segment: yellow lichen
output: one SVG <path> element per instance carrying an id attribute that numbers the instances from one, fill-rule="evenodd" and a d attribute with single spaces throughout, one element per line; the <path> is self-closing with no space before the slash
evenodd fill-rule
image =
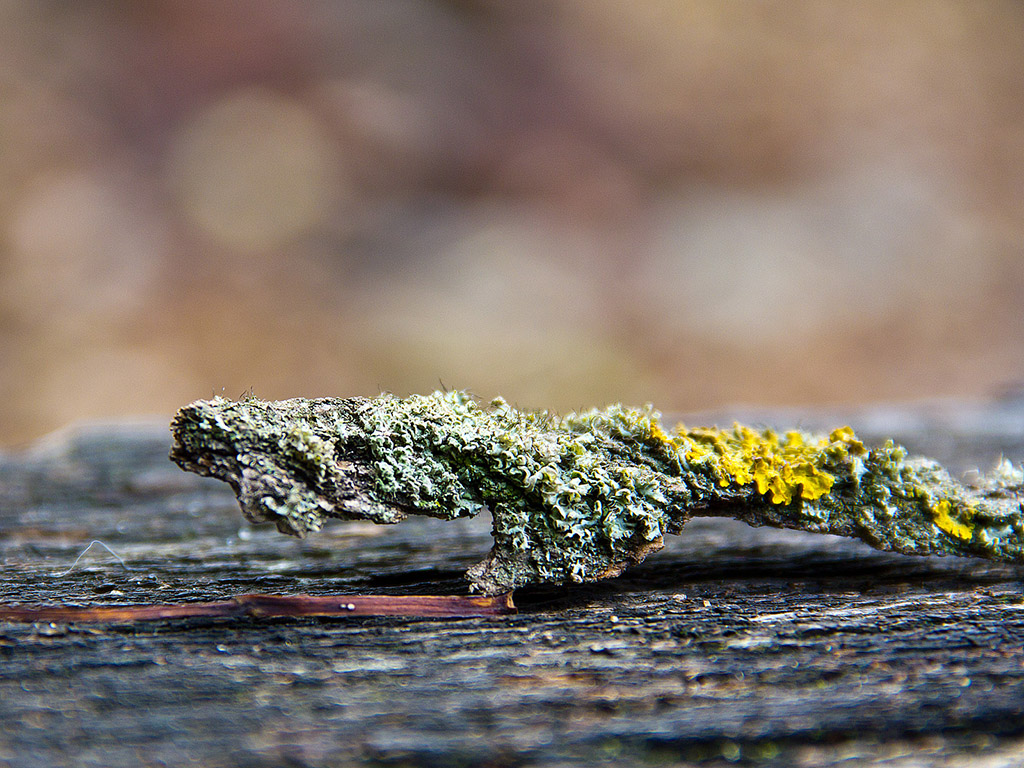
<path id="1" fill-rule="evenodd" d="M 973 527 L 963 521 L 963 518 L 969 518 L 974 509 L 970 505 L 958 514 L 959 519 L 953 516 L 953 506 L 948 499 L 941 499 L 932 510 L 935 525 L 941 530 L 949 535 L 964 541 L 970 541 L 973 537 Z"/>
<path id="2" fill-rule="evenodd" d="M 755 484 L 760 494 L 770 494 L 772 504 L 789 504 L 796 498 L 815 500 L 829 493 L 836 479 L 823 468 L 826 456 L 839 452 L 857 455 L 864 449 L 849 427 L 837 429 L 827 438 L 811 438 L 800 432 L 790 431 L 781 438 L 772 430 L 759 431 L 737 424 L 730 430 L 703 428 L 688 430 L 680 425 L 671 441 L 689 463 L 710 465 L 721 486 Z"/>

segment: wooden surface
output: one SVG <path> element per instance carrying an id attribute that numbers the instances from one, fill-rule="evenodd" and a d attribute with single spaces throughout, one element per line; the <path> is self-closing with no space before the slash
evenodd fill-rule
<path id="1" fill-rule="evenodd" d="M 85 765 L 328 766 L 362 762 L 385 765 L 656 765 L 691 764 L 958 766 L 1024 765 L 1024 568 L 959 559 L 913 558 L 875 552 L 856 542 L 802 533 L 750 528 L 726 520 L 696 520 L 646 563 L 603 585 L 517 593 L 518 616 L 483 619 L 187 619 L 129 624 L 0 624 L 0 765 L 22 766 Z M 0 457 L 0 601 L 104 605 L 218 600 L 248 592 L 291 594 L 440 594 L 465 592 L 460 573 L 486 553 L 490 540 L 487 520 L 447 523 L 416 518 L 391 528 L 341 523 L 303 542 L 245 524 L 227 487 L 182 473 L 167 460 L 167 427 L 117 425 L 67 431 L 29 450 Z M 1024 461 L 1024 400 L 985 405 L 944 404 L 833 414 L 738 411 L 716 415 L 784 426 L 832 426 L 848 420 L 870 439 L 887 433 L 961 471 L 993 464 L 1001 455 Z M 72 569 L 72 563 L 94 538 L 114 549 L 125 565 L 95 544 Z"/>

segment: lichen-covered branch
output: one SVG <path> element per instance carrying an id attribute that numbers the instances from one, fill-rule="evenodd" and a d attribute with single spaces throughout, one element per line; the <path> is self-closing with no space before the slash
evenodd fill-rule
<path id="1" fill-rule="evenodd" d="M 910 457 L 891 441 L 869 451 L 847 426 L 821 437 L 794 431 L 781 434 L 736 425 L 731 429 L 677 427 L 667 432 L 655 410 L 617 406 L 562 416 L 518 411 L 499 398 L 484 407 L 462 392 L 436 392 L 429 396 L 263 401 L 255 399 L 198 401 L 180 410 L 172 424 L 172 459 L 185 469 L 224 480 L 232 486 L 248 520 L 275 522 L 281 531 L 303 536 L 333 517 L 395 524 L 411 513 L 449 519 L 474 515 L 487 508 L 492 512 L 494 546 L 487 558 L 468 573 L 475 588 L 493 594 L 529 584 L 594 581 L 616 575 L 662 547 L 665 533 L 678 533 L 693 516 L 729 516 L 744 522 L 856 537 L 879 549 L 915 554 L 950 554 L 1024 563 L 1024 473 L 1004 460 L 991 475 L 970 485 L 958 484 L 936 461 Z"/>

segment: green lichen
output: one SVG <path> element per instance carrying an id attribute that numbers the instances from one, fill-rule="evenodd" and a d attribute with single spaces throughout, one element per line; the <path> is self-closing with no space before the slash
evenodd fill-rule
<path id="1" fill-rule="evenodd" d="M 437 392 L 427 396 L 282 401 L 198 401 L 180 411 L 172 427 L 176 443 L 171 456 L 185 468 L 226 480 L 236 490 L 244 513 L 252 520 L 274 520 L 283 531 L 303 536 L 331 517 L 393 523 L 412 513 L 452 519 L 491 510 L 495 544 L 488 558 L 468 574 L 477 588 L 492 593 L 532 583 L 592 581 L 614 575 L 661 547 L 665 533 L 677 533 L 693 515 L 729 516 L 758 524 L 856 536 L 881 549 L 912 553 L 944 553 L 1024 561 L 1024 533 L 1020 504 L 1024 475 L 1006 463 L 992 477 L 971 487 L 958 484 L 934 461 L 907 458 L 905 450 L 889 443 L 868 451 L 847 426 L 822 437 L 794 431 L 783 434 L 741 426 L 666 430 L 656 410 L 614 406 L 561 416 L 519 411 L 500 398 L 484 406 L 463 392 Z"/>

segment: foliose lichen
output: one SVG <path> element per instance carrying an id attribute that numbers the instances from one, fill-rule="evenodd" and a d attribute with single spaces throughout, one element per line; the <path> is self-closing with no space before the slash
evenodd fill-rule
<path id="1" fill-rule="evenodd" d="M 488 558 L 469 572 L 475 587 L 494 593 L 531 583 L 592 581 L 614 575 L 661 547 L 665 533 L 677 533 L 693 515 L 732 516 L 756 525 L 772 525 L 858 537 L 879 548 L 911 553 L 942 553 L 1024 561 L 1021 499 L 1024 474 L 1006 462 L 988 479 L 971 486 L 959 485 L 934 461 L 907 458 L 905 450 L 889 442 L 869 451 L 848 426 L 821 437 L 794 430 L 783 434 L 736 425 L 729 429 L 664 427 L 657 410 L 616 405 L 563 416 L 517 410 L 499 397 L 485 406 L 458 390 L 422 396 L 281 401 L 198 401 L 181 410 L 172 425 L 175 441 L 172 457 L 184 468 L 224 479 L 236 490 L 244 513 L 252 520 L 274 520 L 282 531 L 304 536 L 331 517 L 393 523 L 412 513 L 452 519 L 491 510 L 495 544 Z"/>

